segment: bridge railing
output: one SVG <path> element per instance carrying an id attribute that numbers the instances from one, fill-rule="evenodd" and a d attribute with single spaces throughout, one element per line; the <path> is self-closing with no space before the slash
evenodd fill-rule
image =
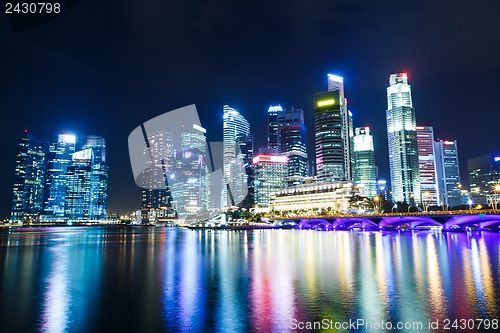
<path id="1" fill-rule="evenodd" d="M 364 214 L 344 214 L 322 215 L 296 215 L 290 214 L 283 216 L 272 216 L 268 215 L 267 217 L 271 219 L 298 219 L 327 218 L 339 218 L 362 217 L 380 217 L 403 216 L 442 216 L 465 215 L 470 215 L 493 214 L 500 214 L 500 210 L 488 209 L 486 210 L 465 210 L 443 211 L 415 212 L 382 213 Z"/>

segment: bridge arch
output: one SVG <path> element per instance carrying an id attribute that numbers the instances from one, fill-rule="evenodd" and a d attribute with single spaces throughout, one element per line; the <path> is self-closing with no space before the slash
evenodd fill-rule
<path id="1" fill-rule="evenodd" d="M 333 230 L 332 223 L 325 219 L 321 219 L 313 218 L 311 219 L 301 219 L 299 223 L 298 224 L 298 228 L 300 229 L 304 229 L 308 227 L 308 225 L 311 229 L 315 229 L 313 228 L 316 227 L 324 226 L 326 230 Z"/>
<path id="2" fill-rule="evenodd" d="M 480 215 L 457 216 L 453 217 L 445 223 L 444 230 L 450 230 L 463 229 L 467 227 L 476 226 L 481 228 L 485 228 L 490 226 L 494 226 L 496 224 L 500 224 L 500 214 L 478 214 Z"/>

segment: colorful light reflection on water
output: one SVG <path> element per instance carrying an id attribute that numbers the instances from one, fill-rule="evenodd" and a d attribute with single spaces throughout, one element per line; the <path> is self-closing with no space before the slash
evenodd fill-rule
<path id="1" fill-rule="evenodd" d="M 288 230 L 222 231 L 196 231 L 168 228 L 51 228 L 0 235 L 0 332 L 123 331 L 217 331 L 232 332 L 255 331 L 267 332 L 291 330 L 290 321 L 303 322 L 320 321 L 324 319 L 341 322 L 360 318 L 374 322 L 424 322 L 427 326 L 428 320 L 500 318 L 500 257 L 498 233 L 361 232 L 336 231 L 332 232 Z"/>

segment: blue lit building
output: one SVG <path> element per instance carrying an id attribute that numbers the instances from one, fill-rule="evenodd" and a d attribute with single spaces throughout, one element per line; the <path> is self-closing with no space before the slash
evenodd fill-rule
<path id="1" fill-rule="evenodd" d="M 454 207 L 463 204 L 463 201 L 461 193 L 459 165 L 457 145 L 456 139 L 452 141 L 448 140 L 439 140 L 434 143 L 434 145 L 436 164 L 436 169 L 438 189 L 441 197 L 441 202 L 448 207 Z"/>
<path id="2" fill-rule="evenodd" d="M 15 171 L 14 178 L 13 195 L 11 213 L 11 220 L 16 221 L 27 222 L 36 220 L 39 216 L 43 209 L 43 196 L 45 181 L 46 156 L 48 149 L 48 142 L 39 141 L 26 131 L 20 132 L 17 148 Z"/>
<path id="3" fill-rule="evenodd" d="M 65 213 L 65 204 L 67 184 L 67 171 L 72 162 L 72 157 L 75 152 L 76 142 L 76 135 L 60 134 L 58 137 L 58 141 L 50 144 L 47 162 L 47 175 L 45 191 L 44 216 L 44 220 L 57 221 L 64 221 Z"/>
<path id="4" fill-rule="evenodd" d="M 50 144 L 47 162 L 47 177 L 45 188 L 44 213 L 41 217 L 42 221 L 51 222 L 96 221 L 106 219 L 107 212 L 108 174 L 109 169 L 106 163 L 106 147 L 105 140 L 98 136 L 83 136 L 78 138 L 73 135 L 62 134 L 58 136 L 58 141 Z"/>

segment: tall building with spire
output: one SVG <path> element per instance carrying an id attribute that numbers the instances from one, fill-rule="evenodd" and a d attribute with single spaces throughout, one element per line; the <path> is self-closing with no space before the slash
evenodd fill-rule
<path id="1" fill-rule="evenodd" d="M 353 133 L 352 128 L 352 119 L 347 107 L 347 100 L 344 95 L 344 87 L 343 78 L 339 76 L 328 74 L 328 91 L 314 94 L 315 108 L 315 132 L 316 162 L 317 176 L 319 181 L 343 180 L 352 180 L 352 139 Z"/>
<path id="2" fill-rule="evenodd" d="M 392 194 L 394 202 L 406 202 L 410 204 L 421 204 L 421 190 L 419 164 L 417 142 L 415 110 L 412 103 L 411 88 L 408 82 L 408 77 L 406 73 L 390 74 L 389 86 L 387 89 L 387 97 L 388 107 L 386 114 L 388 137 L 389 158 L 391 181 Z"/>
<path id="3" fill-rule="evenodd" d="M 248 154 L 251 150 L 242 153 L 240 146 L 250 140 L 243 140 L 242 137 L 251 137 L 250 130 L 250 124 L 238 111 L 227 105 L 223 105 L 223 184 L 221 200 L 221 206 L 226 207 L 237 205 L 244 200 L 248 192 L 246 185 L 245 161 L 249 158 Z"/>

